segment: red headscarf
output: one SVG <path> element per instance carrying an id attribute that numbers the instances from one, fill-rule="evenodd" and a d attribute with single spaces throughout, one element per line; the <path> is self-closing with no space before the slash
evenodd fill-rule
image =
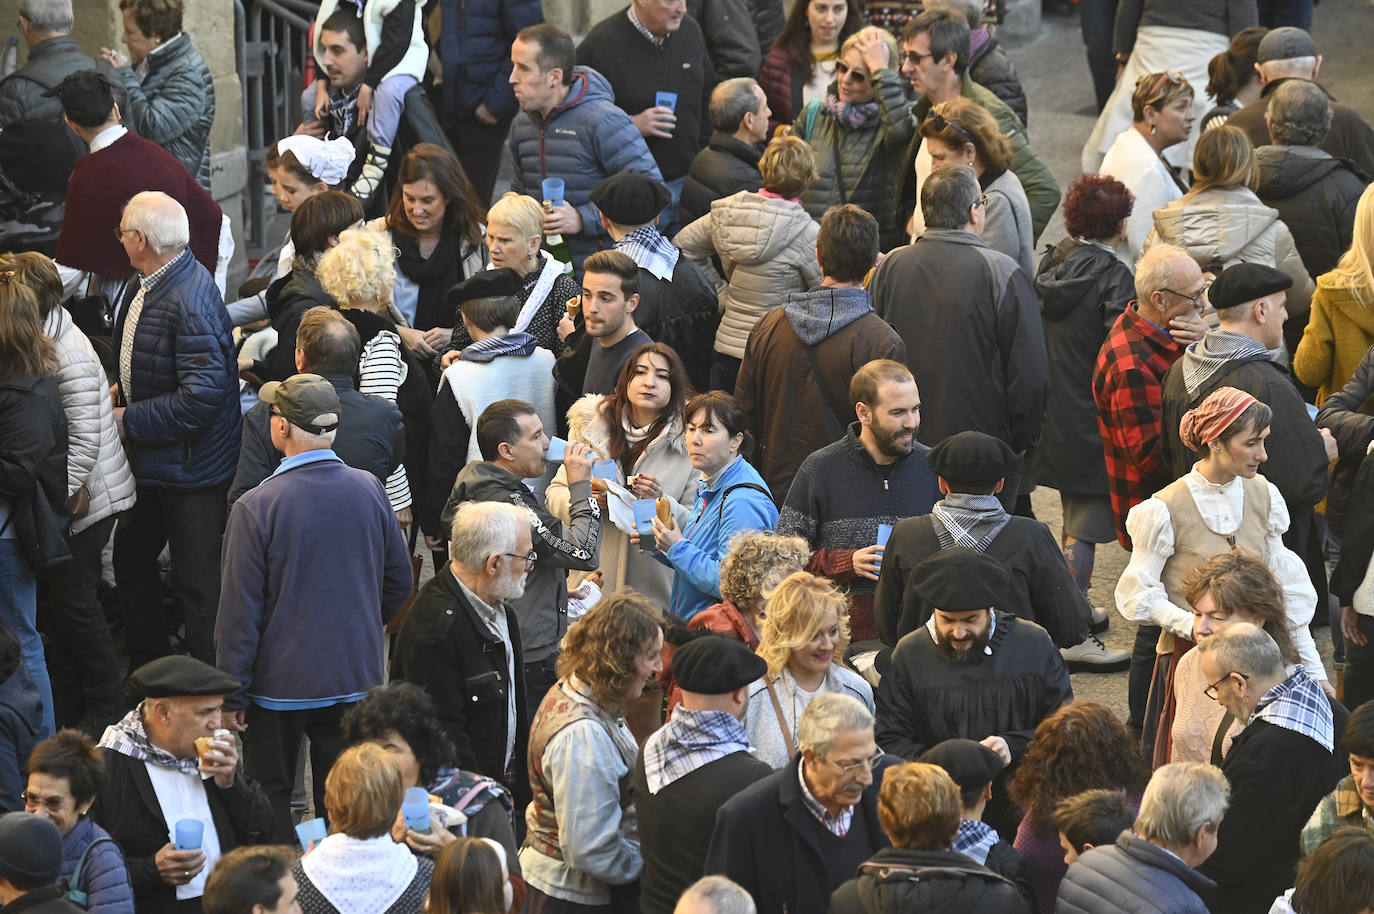
<path id="1" fill-rule="evenodd" d="M 1182 444 L 1192 451 L 1198 451 L 1218 437 L 1257 400 L 1249 394 L 1232 387 L 1223 387 L 1214 391 L 1197 407 L 1185 413 L 1180 423 L 1179 433 Z"/>

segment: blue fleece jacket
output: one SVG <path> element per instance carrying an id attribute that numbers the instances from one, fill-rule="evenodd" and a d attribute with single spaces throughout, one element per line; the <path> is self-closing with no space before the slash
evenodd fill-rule
<path id="1" fill-rule="evenodd" d="M 244 684 L 244 689 L 224 701 L 228 709 L 244 708 L 249 700 L 272 708 L 315 707 L 358 698 L 369 688 L 385 682 L 382 647 L 383 627 L 400 608 L 412 589 L 412 575 L 406 543 L 380 482 L 371 474 L 344 465 L 331 451 L 317 451 L 309 463 L 288 457 L 275 474 L 242 496 L 232 507 L 224 540 L 221 593 L 215 634 L 217 665 Z"/>

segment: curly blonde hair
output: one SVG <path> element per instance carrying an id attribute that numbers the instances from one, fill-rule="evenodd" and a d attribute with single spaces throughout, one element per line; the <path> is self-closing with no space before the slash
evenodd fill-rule
<path id="1" fill-rule="evenodd" d="M 729 601 L 739 608 L 747 608 L 759 599 L 768 599 L 781 581 L 790 574 L 803 570 L 810 557 L 810 548 L 804 539 L 798 536 L 788 536 L 769 531 L 750 530 L 739 533 L 730 540 L 727 554 L 720 566 L 720 590 L 722 598 Z"/>
<path id="2" fill-rule="evenodd" d="M 792 652 L 810 642 L 828 621 L 832 613 L 836 616 L 839 637 L 834 649 L 836 657 L 842 655 L 850 640 L 850 632 L 847 599 L 829 579 L 800 570 L 788 576 L 774 589 L 767 608 L 757 653 L 767 662 L 769 678 L 777 678 L 786 666 Z"/>
<path id="3" fill-rule="evenodd" d="M 316 269 L 316 276 L 322 287 L 342 307 L 390 303 L 396 274 L 394 264 L 396 254 L 388 235 L 368 229 L 349 229 L 340 233 L 337 245 L 324 252 Z"/>
<path id="4" fill-rule="evenodd" d="M 647 597 L 627 587 L 605 597 L 569 628 L 564 638 L 557 664 L 557 676 L 564 680 L 574 675 L 591 689 L 593 699 L 607 711 L 618 714 L 623 712 L 626 701 L 625 690 L 634 674 L 637 660 L 652 644 L 664 625 L 663 614 Z"/>

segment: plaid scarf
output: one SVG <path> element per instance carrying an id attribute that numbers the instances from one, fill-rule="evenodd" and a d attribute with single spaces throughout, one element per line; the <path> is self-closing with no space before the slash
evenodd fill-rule
<path id="1" fill-rule="evenodd" d="M 848 132 L 868 125 L 870 121 L 876 121 L 879 115 L 879 106 L 877 101 L 854 104 L 841 101 L 838 96 L 837 84 L 833 83 L 828 87 L 822 107 L 825 113 Z"/>
<path id="2" fill-rule="evenodd" d="M 1185 386 L 1190 399 L 1219 371 L 1232 362 L 1257 356 L 1267 356 L 1268 350 L 1250 336 L 1229 331 L 1215 330 L 1209 332 L 1200 340 L 1188 346 L 1182 358 Z"/>
<path id="3" fill-rule="evenodd" d="M 670 281 L 680 254 L 679 250 L 653 225 L 646 225 L 638 228 L 616 241 L 614 247 L 631 258 L 640 267 L 647 270 L 661 280 Z"/>
<path id="4" fill-rule="evenodd" d="M 950 493 L 934 505 L 932 511 L 933 524 L 942 549 L 950 548 L 956 545 L 972 549 L 981 553 L 1009 522 L 1010 518 L 996 496 Z"/>
<path id="5" fill-rule="evenodd" d="M 676 780 L 709 763 L 734 753 L 749 750 L 748 740 L 741 722 L 731 714 L 721 711 L 695 711 L 679 706 L 674 709 L 670 720 L 647 740 L 643 750 L 646 780 L 650 793 L 655 794 Z"/>
<path id="6" fill-rule="evenodd" d="M 538 340 L 528 333 L 517 331 L 471 343 L 460 352 L 459 358 L 464 361 L 481 362 L 490 362 L 499 357 L 509 355 L 528 356 L 538 347 Z"/>
<path id="7" fill-rule="evenodd" d="M 953 849 L 970 857 L 981 865 L 985 864 L 990 851 L 1000 840 L 998 833 L 990 826 L 979 820 L 961 820 L 953 844 Z"/>
<path id="8" fill-rule="evenodd" d="M 99 747 L 114 751 L 136 760 L 153 763 L 161 767 L 191 775 L 198 775 L 204 778 L 210 777 L 199 771 L 199 758 L 179 759 L 152 744 L 144 727 L 143 714 L 146 701 L 142 701 L 116 723 L 108 726 L 98 743 Z"/>
<path id="9" fill-rule="evenodd" d="M 1330 752 L 1334 748 L 1334 724 L 1330 704 L 1323 690 L 1307 673 L 1299 663 L 1287 678 L 1264 695 L 1251 716 L 1251 720 L 1262 719 L 1273 725 L 1307 736 L 1320 744 Z"/>

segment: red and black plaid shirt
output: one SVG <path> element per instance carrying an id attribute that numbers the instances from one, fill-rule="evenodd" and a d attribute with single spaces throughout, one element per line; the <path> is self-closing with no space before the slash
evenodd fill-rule
<path id="1" fill-rule="evenodd" d="M 1145 500 L 1174 479 L 1161 459 L 1161 418 L 1162 382 L 1166 372 L 1185 349 L 1163 330 L 1140 316 L 1133 301 L 1113 325 L 1098 355 L 1093 380 L 1093 392 L 1103 441 L 1111 501 L 1121 545 L 1128 550 L 1132 548 L 1125 524 L 1130 508 Z"/>

